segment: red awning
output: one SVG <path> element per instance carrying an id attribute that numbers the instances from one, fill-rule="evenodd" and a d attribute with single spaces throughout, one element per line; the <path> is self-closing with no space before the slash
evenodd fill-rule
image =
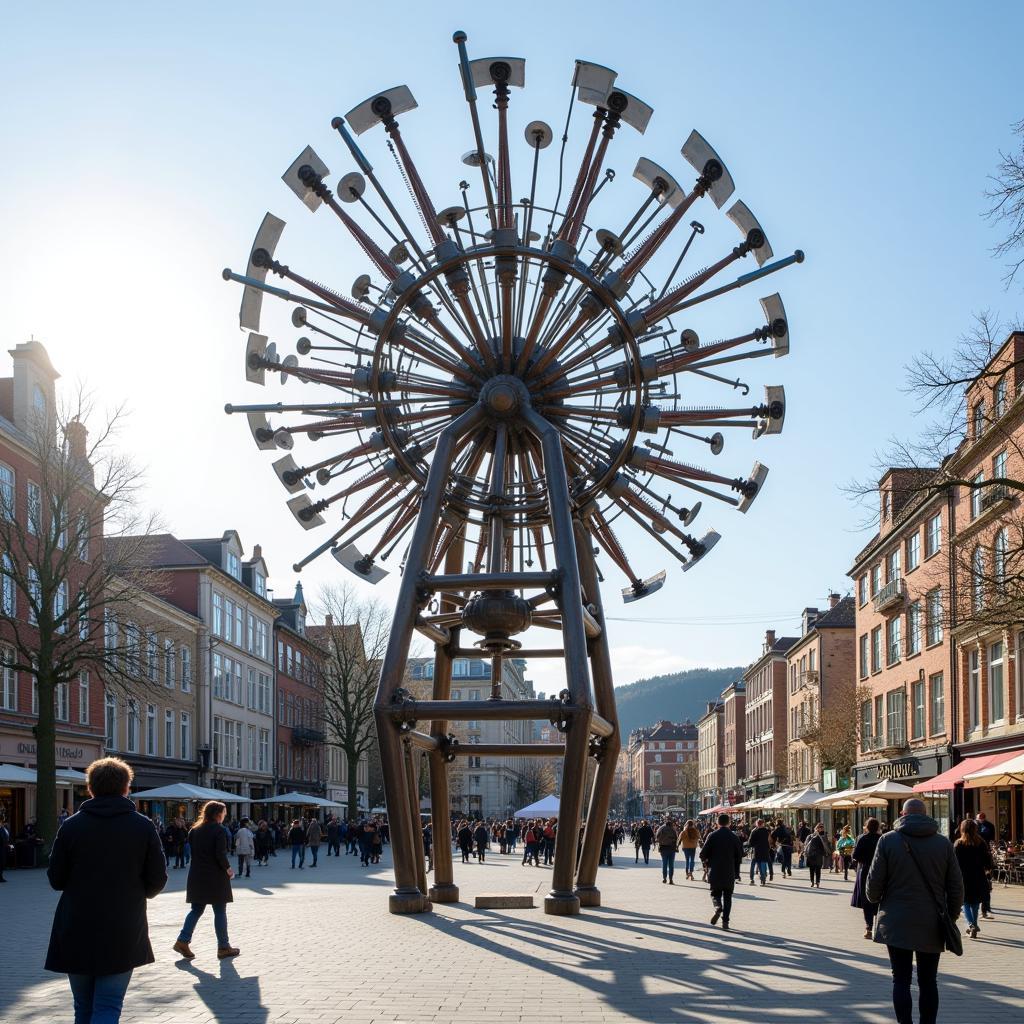
<path id="1" fill-rule="evenodd" d="M 942 792 L 953 789 L 955 785 L 963 782 L 966 775 L 998 765 L 1021 754 L 1017 751 L 1004 752 L 994 754 L 969 757 L 950 769 L 931 779 L 919 783 L 913 786 L 914 792 L 925 793 L 933 793 Z"/>

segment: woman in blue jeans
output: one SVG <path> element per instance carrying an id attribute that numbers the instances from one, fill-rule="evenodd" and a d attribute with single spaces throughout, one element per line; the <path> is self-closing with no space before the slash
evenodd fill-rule
<path id="1" fill-rule="evenodd" d="M 62 824 L 52 846 L 47 873 L 51 886 L 62 893 L 55 912 L 45 969 L 68 974 L 73 998 L 76 1024 L 117 1024 L 133 970 L 154 960 L 148 934 L 146 903 L 162 890 L 168 877 L 161 843 L 153 822 L 137 812 L 127 796 L 134 773 L 128 764 L 114 757 L 94 761 L 87 770 L 88 800 Z"/>
<path id="2" fill-rule="evenodd" d="M 231 880 L 234 876 L 227 854 L 227 835 L 222 823 L 226 814 L 226 805 L 218 801 L 207 801 L 200 813 L 200 822 L 188 833 L 193 853 L 187 880 L 186 899 L 191 906 L 173 949 L 189 961 L 195 957 L 190 945 L 195 926 L 208 905 L 212 905 L 218 948 L 218 959 L 236 956 L 241 950 L 231 945 L 228 936 L 226 904 L 232 901 Z"/>

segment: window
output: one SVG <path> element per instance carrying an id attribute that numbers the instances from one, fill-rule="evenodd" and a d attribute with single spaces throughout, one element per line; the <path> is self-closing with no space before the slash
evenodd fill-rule
<path id="1" fill-rule="evenodd" d="M 58 585 L 53 597 L 53 606 L 54 628 L 59 632 L 63 633 L 67 631 L 68 591 L 68 582 L 64 579 Z"/>
<path id="2" fill-rule="evenodd" d="M 942 609 L 941 588 L 935 588 L 926 595 L 926 640 L 928 647 L 941 643 L 943 638 L 942 619 Z"/>
<path id="3" fill-rule="evenodd" d="M 944 733 L 945 729 L 944 718 L 944 682 L 942 673 L 937 673 L 929 677 L 930 717 L 930 734 L 934 736 Z"/>
<path id="4" fill-rule="evenodd" d="M 116 749 L 117 711 L 116 700 L 114 696 L 108 693 L 105 697 L 105 705 L 104 709 L 105 715 L 105 747 L 110 750 Z"/>
<path id="5" fill-rule="evenodd" d="M 234 672 L 232 690 L 232 700 L 237 704 L 241 705 L 243 700 L 242 679 L 242 666 L 240 662 L 234 660 L 233 665 Z"/>
<path id="6" fill-rule="evenodd" d="M 250 667 L 248 670 L 248 706 L 251 710 L 256 708 L 257 697 L 256 670 Z"/>
<path id="7" fill-rule="evenodd" d="M 258 676 L 257 701 L 257 710 L 268 715 L 272 714 L 272 701 L 271 678 L 269 674 L 260 672 Z"/>
<path id="8" fill-rule="evenodd" d="M 70 703 L 69 684 L 66 682 L 60 682 L 56 684 L 54 693 L 55 703 L 55 715 L 58 721 L 68 721 L 70 717 Z"/>
<path id="9" fill-rule="evenodd" d="M 658 789 L 662 787 L 662 774 L 660 770 L 651 770 L 650 776 L 651 782 L 651 788 Z"/>
<path id="10" fill-rule="evenodd" d="M 164 719 L 164 756 L 170 758 L 174 758 L 174 712 L 170 709 L 166 709 Z"/>
<path id="11" fill-rule="evenodd" d="M 860 710 L 860 728 L 861 750 L 866 751 L 872 748 L 872 704 L 871 700 L 866 700 L 862 702 Z"/>
<path id="12" fill-rule="evenodd" d="M 258 571 L 254 571 L 253 575 L 255 592 L 262 598 L 266 598 L 266 577 Z"/>
<path id="13" fill-rule="evenodd" d="M 127 729 L 126 750 L 131 753 L 138 753 L 139 731 L 139 710 L 137 701 L 133 699 L 129 699 L 127 707 Z"/>
<path id="14" fill-rule="evenodd" d="M 67 546 L 67 524 L 66 519 L 62 518 L 58 520 L 55 515 L 54 524 L 54 530 L 56 537 L 56 546 L 63 551 Z"/>
<path id="15" fill-rule="evenodd" d="M 891 746 L 904 746 L 906 741 L 905 714 L 905 707 L 906 695 L 903 688 L 887 692 L 887 743 Z"/>
<path id="16" fill-rule="evenodd" d="M 925 733 L 925 679 L 917 679 L 912 684 L 912 738 L 917 739 L 923 738 Z"/>
<path id="17" fill-rule="evenodd" d="M 985 588 L 984 573 L 984 554 L 980 545 L 974 549 L 971 559 L 971 581 L 972 607 L 975 612 L 980 611 L 984 605 Z"/>
<path id="18" fill-rule="evenodd" d="M 247 627 L 248 625 L 246 650 L 250 653 L 255 653 L 256 641 L 255 616 L 250 612 L 247 617 Z"/>
<path id="19" fill-rule="evenodd" d="M 89 555 L 89 543 L 90 523 L 87 515 L 83 513 L 79 515 L 78 536 L 78 556 L 81 561 L 87 562 Z"/>
<path id="20" fill-rule="evenodd" d="M 996 455 L 993 460 L 993 480 L 1005 480 L 1007 477 L 1007 453 L 1004 449 Z"/>
<path id="21" fill-rule="evenodd" d="M 1005 596 L 1006 568 L 1006 559 L 1008 542 L 1006 528 L 1001 528 L 996 534 L 993 546 L 993 582 L 998 596 Z"/>
<path id="22" fill-rule="evenodd" d="M 9 711 L 17 711 L 17 673 L 13 666 L 15 662 L 15 650 L 9 646 L 3 646 L 0 650 L 0 671 L 2 671 L 2 692 L 0 692 L 0 708 Z"/>
<path id="23" fill-rule="evenodd" d="M 79 704 L 78 723 L 82 725 L 88 725 L 90 720 L 89 711 L 89 674 L 86 670 L 79 673 L 79 683 L 78 688 L 79 694 Z"/>
<path id="24" fill-rule="evenodd" d="M 223 623 L 223 616 L 222 599 L 220 593 L 214 592 L 212 600 L 213 606 L 213 630 L 214 635 L 219 637 L 222 635 Z"/>
<path id="25" fill-rule="evenodd" d="M 15 476 L 13 471 L 10 467 L 0 464 L 0 512 L 7 520 L 13 520 L 15 512 Z"/>
<path id="26" fill-rule="evenodd" d="M 884 707 L 884 698 L 881 694 L 874 698 L 874 734 L 880 741 L 884 738 L 885 732 Z"/>
<path id="27" fill-rule="evenodd" d="M 261 772 L 270 772 L 269 759 L 269 754 L 270 732 L 268 729 L 259 729 L 259 740 L 258 761 L 257 770 Z"/>
<path id="28" fill-rule="evenodd" d="M 242 742 L 241 723 L 219 717 L 214 717 L 214 763 L 222 767 L 241 768 L 241 746 Z"/>
<path id="29" fill-rule="evenodd" d="M 901 657 L 901 617 L 897 616 L 887 622 L 887 664 L 892 665 L 899 661 Z"/>
<path id="30" fill-rule="evenodd" d="M 284 644 L 282 640 L 278 640 L 277 649 L 277 666 L 278 670 L 283 672 L 285 669 L 285 665 Z"/>
<path id="31" fill-rule="evenodd" d="M 118 630 L 116 618 L 112 612 L 108 609 L 104 609 L 104 646 L 107 651 L 112 651 L 116 650 L 118 642 Z"/>
<path id="32" fill-rule="evenodd" d="M 928 558 L 934 555 L 940 550 L 941 544 L 941 512 L 929 518 L 926 524 L 925 543 L 925 557 Z"/>
<path id="33" fill-rule="evenodd" d="M 9 554 L 4 554 L 2 561 L 2 590 L 0 590 L 0 600 L 2 604 L 3 614 L 9 617 L 14 617 L 16 608 L 16 587 L 13 575 L 13 563 Z"/>
<path id="34" fill-rule="evenodd" d="M 994 389 L 994 415 L 996 418 L 1000 417 L 1005 413 L 1007 404 L 1007 381 L 1005 376 L 998 380 Z"/>
<path id="35" fill-rule="evenodd" d="M 157 752 L 157 710 L 155 704 L 147 704 L 146 723 L 146 754 L 149 756 L 155 756 Z"/>
<path id="36" fill-rule="evenodd" d="M 988 646 L 989 704 L 989 725 L 1001 723 L 1005 719 L 1004 672 L 1004 664 L 1003 645 L 1000 640 Z"/>
<path id="37" fill-rule="evenodd" d="M 286 721 L 285 704 L 285 696 L 283 692 L 279 690 L 278 693 L 278 723 L 284 725 Z"/>
<path id="38" fill-rule="evenodd" d="M 89 616 L 88 593 L 83 587 L 79 592 L 77 602 L 78 626 L 78 633 L 80 641 L 87 641 L 89 637 L 90 627 Z"/>
<path id="39" fill-rule="evenodd" d="M 886 583 L 892 582 L 900 577 L 900 549 L 896 548 L 887 555 L 886 560 Z"/>
<path id="40" fill-rule="evenodd" d="M 223 663 L 224 659 L 219 653 L 214 653 L 212 659 L 212 671 L 213 693 L 213 697 L 224 699 Z"/>
<path id="41" fill-rule="evenodd" d="M 882 626 L 877 626 L 871 632 L 871 670 L 873 673 L 881 670 L 882 652 Z"/>
<path id="42" fill-rule="evenodd" d="M 971 731 L 980 725 L 980 651 L 976 648 L 969 651 L 968 664 L 968 693 L 967 697 L 968 711 L 968 726 Z"/>
<path id="43" fill-rule="evenodd" d="M 871 589 L 871 596 L 876 597 L 881 588 L 881 574 L 882 568 L 880 563 L 872 567 L 870 575 L 871 581 L 870 585 Z"/>
<path id="44" fill-rule="evenodd" d="M 662 755 L 659 753 L 654 755 L 654 759 L 656 763 L 660 763 L 662 760 Z"/>
<path id="45" fill-rule="evenodd" d="M 179 719 L 180 743 L 180 757 L 184 760 L 191 760 L 192 745 L 191 740 L 191 732 L 190 713 L 181 710 Z"/>
<path id="46" fill-rule="evenodd" d="M 191 649 L 183 646 L 180 650 L 181 674 L 181 686 L 182 692 L 190 692 L 191 686 Z"/>
<path id="47" fill-rule="evenodd" d="M 175 680 L 174 655 L 173 642 L 167 638 L 164 642 L 164 681 L 165 687 L 173 688 Z"/>
<path id="48" fill-rule="evenodd" d="M 37 675 L 33 674 L 31 680 L 31 713 L 34 717 L 39 715 L 39 688 Z M 33 665 L 35 668 L 35 661 Z"/>
<path id="49" fill-rule="evenodd" d="M 859 640 L 859 674 L 862 679 L 867 678 L 869 671 L 869 639 L 868 634 L 863 634 Z"/>
<path id="50" fill-rule="evenodd" d="M 907 622 L 907 656 L 918 654 L 921 648 L 921 608 L 920 601 L 915 601 L 908 607 Z"/>
<path id="51" fill-rule="evenodd" d="M 906 570 L 908 573 L 916 569 L 920 562 L 920 531 L 917 530 L 906 539 Z"/>
<path id="52" fill-rule="evenodd" d="M 259 657 L 265 660 L 270 660 L 269 634 L 268 623 L 257 619 L 257 653 Z"/>
<path id="53" fill-rule="evenodd" d="M 244 610 L 241 605 L 236 605 L 234 612 L 234 642 L 237 647 L 241 648 L 243 645 Z"/>
<path id="54" fill-rule="evenodd" d="M 979 402 L 971 409 L 971 420 L 973 437 L 977 439 L 984 433 L 985 427 L 984 403 Z"/>
<path id="55" fill-rule="evenodd" d="M 883 520 L 888 520 L 891 516 L 891 492 L 887 490 L 882 493 Z"/>
<path id="56" fill-rule="evenodd" d="M 38 484 L 28 481 L 27 489 L 28 533 L 38 536 L 42 531 L 42 501 L 41 490 Z"/>
<path id="57" fill-rule="evenodd" d="M 156 682 L 158 678 L 158 647 L 156 635 L 152 632 L 147 632 L 147 674 L 149 681 Z"/>
<path id="58" fill-rule="evenodd" d="M 33 384 L 33 407 L 35 412 L 40 416 L 45 416 L 46 412 L 46 397 L 44 391 L 38 384 Z"/>
<path id="59" fill-rule="evenodd" d="M 247 727 L 248 751 L 248 768 L 251 770 L 255 769 L 257 761 L 257 731 L 255 727 L 251 725 Z"/>
<path id="60" fill-rule="evenodd" d="M 858 584 L 858 596 L 859 604 L 862 608 L 867 602 L 867 574 L 863 574 L 859 577 Z"/>
<path id="61" fill-rule="evenodd" d="M 981 515 L 982 509 L 982 504 L 984 473 L 980 472 L 972 478 L 972 485 L 970 493 L 970 516 L 973 521 Z"/>
<path id="62" fill-rule="evenodd" d="M 241 580 L 241 568 L 239 556 L 233 552 L 227 552 L 227 570 L 230 575 L 237 580 Z"/>
<path id="63" fill-rule="evenodd" d="M 37 615 L 40 602 L 41 590 L 37 571 L 34 566 L 30 566 L 28 573 L 28 594 L 29 598 L 28 619 L 29 624 L 34 625 L 37 623 Z"/>

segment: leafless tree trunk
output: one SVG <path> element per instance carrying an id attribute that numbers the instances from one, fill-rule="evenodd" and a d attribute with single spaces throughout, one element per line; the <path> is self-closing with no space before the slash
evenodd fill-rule
<path id="1" fill-rule="evenodd" d="M 553 794 L 556 788 L 556 776 L 554 764 L 554 759 L 540 758 L 524 758 L 517 784 L 517 799 L 521 805 L 525 806 L 533 803 L 548 795 Z"/>
<path id="2" fill-rule="evenodd" d="M 836 693 L 825 708 L 816 710 L 814 717 L 802 734 L 803 741 L 816 754 L 822 768 L 834 768 L 840 776 L 849 777 L 852 767 L 858 760 L 860 737 L 860 709 L 863 702 L 871 699 L 872 693 L 870 687 L 860 686 L 855 689 L 846 689 Z"/>

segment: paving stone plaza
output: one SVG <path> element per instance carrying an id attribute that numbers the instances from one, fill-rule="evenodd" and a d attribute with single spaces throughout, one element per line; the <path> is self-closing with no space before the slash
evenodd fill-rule
<path id="1" fill-rule="evenodd" d="M 763 888 L 743 883 L 736 891 L 731 934 L 711 927 L 708 889 L 698 882 L 662 886 L 659 866 L 634 865 L 632 849 L 621 848 L 614 868 L 599 875 L 605 906 L 572 919 L 545 916 L 540 908 L 551 870 L 522 867 L 517 857 L 494 854 L 485 865 L 456 866 L 463 902 L 417 917 L 391 916 L 385 908 L 392 883 L 388 858 L 367 872 L 355 857 L 321 858 L 318 868 L 292 871 L 282 853 L 247 880 L 236 880 L 229 915 L 231 940 L 243 950 L 237 959 L 218 962 L 209 912 L 196 930 L 194 962 L 179 961 L 171 949 L 184 915 L 184 871 L 172 871 L 166 891 L 150 903 L 150 930 L 157 962 L 135 972 L 121 1020 L 151 1024 L 303 1024 L 307 1022 L 447 1024 L 489 1021 L 587 1024 L 603 1022 L 794 1021 L 889 1022 L 892 1018 L 888 964 L 884 947 L 862 939 L 862 915 L 848 905 L 851 884 L 826 873 L 820 891 L 809 890 L 801 872 Z M 4 1024 L 65 1024 L 73 1019 L 67 979 L 41 970 L 56 898 L 42 872 L 20 871 L 0 888 L 0 953 Z M 941 1020 L 953 1022 L 1024 1020 L 1019 955 L 1024 941 L 1024 889 L 995 887 L 993 906 L 996 916 L 959 959 L 945 954 L 940 969 Z M 471 906 L 478 892 L 537 893 L 538 910 L 476 911 Z"/>

